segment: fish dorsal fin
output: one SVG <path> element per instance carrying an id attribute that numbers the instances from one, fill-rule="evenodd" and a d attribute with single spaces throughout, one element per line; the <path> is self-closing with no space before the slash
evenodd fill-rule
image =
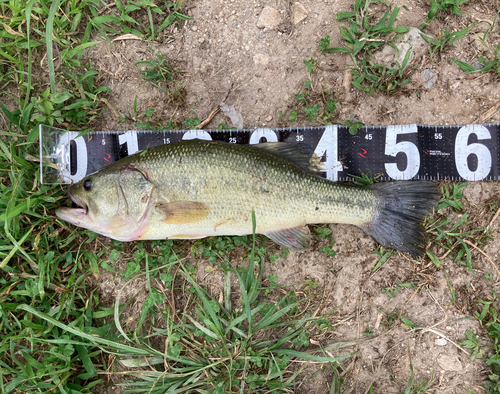
<path id="1" fill-rule="evenodd" d="M 265 235 L 275 242 L 285 247 L 295 251 L 303 251 L 309 248 L 310 245 L 311 235 L 308 225 L 285 229 L 273 232 L 265 233 L 263 234 Z"/>
<path id="2" fill-rule="evenodd" d="M 309 148 L 305 145 L 301 144 L 285 142 L 267 142 L 253 145 L 251 146 L 260 149 L 262 149 L 280 156 L 285 159 L 294 163 L 305 170 L 314 172 L 319 171 L 323 171 L 321 160 L 319 156 L 312 152 L 308 153 Z"/>
<path id="3" fill-rule="evenodd" d="M 181 224 L 197 222 L 205 218 L 209 214 L 209 209 L 204 203 L 191 201 L 176 201 L 174 202 L 157 204 L 155 207 L 162 217 L 162 221 L 171 224 Z"/>

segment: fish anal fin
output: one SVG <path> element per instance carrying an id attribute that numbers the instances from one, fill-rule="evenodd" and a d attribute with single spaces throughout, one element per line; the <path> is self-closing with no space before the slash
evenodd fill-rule
<path id="1" fill-rule="evenodd" d="M 324 171 L 323 164 L 320 157 L 314 153 L 308 152 L 310 149 L 307 145 L 287 142 L 268 142 L 251 145 L 253 147 L 273 153 L 297 165 L 307 171 L 315 172 L 320 171 Z"/>
<path id="2" fill-rule="evenodd" d="M 177 201 L 173 202 L 156 204 L 155 209 L 161 214 L 163 222 L 170 224 L 183 224 L 197 222 L 204 219 L 209 213 L 209 209 L 207 205 L 201 202 L 187 201 Z"/>
<path id="3" fill-rule="evenodd" d="M 272 232 L 263 233 L 268 237 L 275 242 L 286 248 L 290 249 L 294 251 L 303 251 L 309 248 L 310 245 L 311 235 L 308 225 L 285 229 Z"/>

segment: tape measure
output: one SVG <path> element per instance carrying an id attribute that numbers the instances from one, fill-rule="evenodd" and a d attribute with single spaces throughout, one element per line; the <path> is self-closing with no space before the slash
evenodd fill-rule
<path id="1" fill-rule="evenodd" d="M 62 130 L 44 125 L 40 125 L 40 145 L 41 179 L 43 184 L 61 183 L 66 184 L 77 182 L 86 176 L 126 156 L 156 146 L 194 138 L 240 144 L 255 144 L 263 142 L 292 142 L 308 145 L 321 159 L 325 170 L 322 175 L 333 181 L 349 181 L 354 179 L 349 175 L 359 175 L 370 170 L 372 174 L 381 174 L 380 181 L 417 179 L 424 180 L 446 180 L 464 181 L 499 180 L 500 151 L 498 147 L 500 138 L 500 124 L 494 124 L 454 126 L 400 125 L 362 127 L 355 135 L 351 135 L 347 127 L 338 125 L 304 128 L 269 128 L 234 130 L 191 130 L 91 132 L 80 137 L 79 132 Z"/>

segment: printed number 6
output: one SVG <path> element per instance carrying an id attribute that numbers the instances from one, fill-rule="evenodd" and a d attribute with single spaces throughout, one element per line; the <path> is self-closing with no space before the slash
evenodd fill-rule
<path id="1" fill-rule="evenodd" d="M 386 139 L 385 154 L 389 156 L 396 157 L 398 153 L 404 153 L 407 158 L 407 165 L 405 171 L 400 171 L 398 168 L 397 163 L 385 163 L 385 169 L 390 177 L 396 180 L 407 180 L 413 178 L 418 173 L 420 165 L 420 154 L 415 144 L 408 141 L 404 141 L 397 143 L 397 136 L 403 134 L 408 134 L 417 133 L 417 125 L 403 125 L 399 126 L 387 126 Z"/>
<path id="2" fill-rule="evenodd" d="M 460 176 L 466 180 L 475 181 L 484 179 L 490 173 L 492 164 L 492 158 L 490 150 L 484 144 L 476 143 L 468 144 L 468 141 L 471 134 L 475 134 L 478 140 L 487 140 L 491 139 L 491 134 L 483 125 L 469 125 L 461 128 L 457 133 L 455 143 L 455 160 L 457 170 Z M 477 158 L 477 167 L 475 171 L 470 170 L 467 160 L 470 155 L 475 155 Z"/>

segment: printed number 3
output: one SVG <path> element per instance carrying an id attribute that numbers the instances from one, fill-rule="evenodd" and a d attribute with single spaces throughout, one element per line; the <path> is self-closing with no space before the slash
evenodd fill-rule
<path id="1" fill-rule="evenodd" d="M 385 169 L 390 177 L 396 180 L 407 180 L 413 178 L 418 173 L 420 166 L 420 156 L 417 147 L 414 143 L 407 141 L 397 142 L 397 135 L 417 133 L 417 125 L 401 125 L 399 126 L 387 126 L 386 139 L 385 154 L 389 156 L 396 157 L 398 153 L 404 153 L 407 158 L 407 165 L 404 171 L 399 171 L 397 163 L 385 163 Z"/>

